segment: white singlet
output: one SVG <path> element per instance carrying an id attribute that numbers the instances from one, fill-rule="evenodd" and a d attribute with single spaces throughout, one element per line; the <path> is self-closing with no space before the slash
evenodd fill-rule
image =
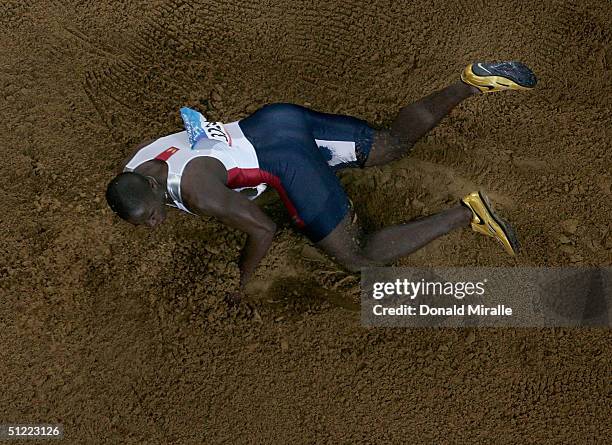
<path id="1" fill-rule="evenodd" d="M 153 159 L 157 159 L 165 161 L 168 167 L 167 190 L 174 203 L 169 205 L 193 214 L 183 203 L 180 190 L 181 176 L 185 167 L 192 159 L 202 156 L 208 156 L 219 160 L 225 167 L 229 171 L 236 168 L 241 169 L 259 169 L 259 164 L 254 147 L 245 136 L 239 126 L 237 121 L 223 125 L 223 129 L 228 137 L 229 143 L 211 139 L 204 139 L 199 142 L 196 149 L 191 149 L 186 130 L 160 138 L 139 150 L 124 168 L 124 172 L 132 172 L 141 164 Z M 247 187 L 233 188 L 236 192 L 247 188 L 256 190 L 256 194 L 248 199 L 255 199 L 268 187 L 264 182 L 254 187 Z"/>

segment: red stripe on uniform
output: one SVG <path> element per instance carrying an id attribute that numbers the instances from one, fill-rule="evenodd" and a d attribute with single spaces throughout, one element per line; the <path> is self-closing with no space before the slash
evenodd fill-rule
<path id="1" fill-rule="evenodd" d="M 305 226 L 304 222 L 299 216 L 295 207 L 289 198 L 281 182 L 279 177 L 270 173 L 257 168 L 251 168 L 245 169 L 237 168 L 228 169 L 228 187 L 232 188 L 247 187 L 254 187 L 262 183 L 268 184 L 276 189 L 281 199 L 289 213 L 294 223 L 301 229 Z"/>
<path id="2" fill-rule="evenodd" d="M 155 159 L 165 161 L 179 150 L 179 148 L 173 146 L 168 148 L 156 156 Z"/>

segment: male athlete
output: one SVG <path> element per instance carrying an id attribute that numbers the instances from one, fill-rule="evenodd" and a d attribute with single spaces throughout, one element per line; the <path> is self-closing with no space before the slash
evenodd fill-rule
<path id="1" fill-rule="evenodd" d="M 364 121 L 355 117 L 319 112 L 294 104 L 272 104 L 264 106 L 248 117 L 228 124 L 208 122 L 196 111 L 186 108 L 181 109 L 186 130 L 141 145 L 108 186 L 106 196 L 109 205 L 120 217 L 135 225 L 158 226 L 166 219 L 165 204 L 196 215 L 214 216 L 222 222 L 247 233 L 248 237 L 240 259 L 240 292 L 271 245 L 277 226 L 253 201 L 268 185 L 276 190 L 298 229 L 321 249 L 350 271 L 359 271 L 362 267 L 387 264 L 420 248 L 435 239 L 455 229 L 470 226 L 476 231 L 498 240 L 509 254 L 515 255 L 519 248 L 519 243 L 511 227 L 494 212 L 486 196 L 480 191 L 466 196 L 456 205 L 442 212 L 407 223 L 388 227 L 365 235 L 357 225 L 350 202 L 334 171 L 346 168 L 362 168 L 385 164 L 398 159 L 408 153 L 415 142 L 430 130 L 459 103 L 472 95 L 507 90 L 526 90 L 535 87 L 537 80 L 532 71 L 520 62 L 480 62 L 468 65 L 455 83 L 401 109 L 389 129 L 375 130 Z"/>

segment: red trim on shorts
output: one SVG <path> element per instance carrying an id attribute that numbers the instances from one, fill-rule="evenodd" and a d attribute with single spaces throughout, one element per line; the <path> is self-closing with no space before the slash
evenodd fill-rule
<path id="1" fill-rule="evenodd" d="M 155 157 L 155 159 L 165 161 L 174 154 L 178 151 L 179 151 L 179 148 L 172 146 L 160 153 Z"/>
<path id="2" fill-rule="evenodd" d="M 289 213 L 293 221 L 299 228 L 303 228 L 305 225 L 304 221 L 299 217 L 297 210 L 289 198 L 281 182 L 279 177 L 269 172 L 256 168 L 249 168 L 245 169 L 239 168 L 233 168 L 228 171 L 228 181 L 227 186 L 231 188 L 248 187 L 255 187 L 261 183 L 265 183 L 275 188 Z"/>

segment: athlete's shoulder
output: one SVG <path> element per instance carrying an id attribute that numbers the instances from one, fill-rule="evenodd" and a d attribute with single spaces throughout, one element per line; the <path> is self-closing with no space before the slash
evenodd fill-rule
<path id="1" fill-rule="evenodd" d="M 204 213 L 208 214 L 212 211 L 217 213 L 222 212 L 224 197 L 229 190 L 227 186 L 228 173 L 224 165 L 218 159 L 207 156 L 201 156 L 191 160 L 183 173 L 181 182 L 183 199 L 190 204 L 190 208 L 194 209 L 199 213 Z"/>
<path id="2" fill-rule="evenodd" d="M 140 150 L 156 141 L 156 139 L 152 139 L 141 143 L 131 150 L 129 155 L 120 163 L 118 170 L 118 174 L 123 172 L 125 168 L 131 159 L 135 158 L 134 157 Z"/>
<path id="3" fill-rule="evenodd" d="M 201 181 L 206 182 L 212 181 L 219 182 L 225 185 L 227 181 L 228 172 L 224 164 L 218 159 L 214 157 L 206 155 L 202 155 L 192 159 L 187 165 L 183 174 L 183 176 L 188 175 L 193 175 Z"/>
<path id="4" fill-rule="evenodd" d="M 140 158 L 138 164 L 142 163 L 145 159 L 150 158 L 152 153 L 162 152 L 169 149 L 175 149 L 174 151 L 181 149 L 188 149 L 188 142 L 186 132 L 182 130 L 182 132 L 175 133 L 146 141 L 138 145 L 132 149 L 130 155 L 119 165 L 120 172 L 124 171 L 128 164 L 137 157 Z"/>

